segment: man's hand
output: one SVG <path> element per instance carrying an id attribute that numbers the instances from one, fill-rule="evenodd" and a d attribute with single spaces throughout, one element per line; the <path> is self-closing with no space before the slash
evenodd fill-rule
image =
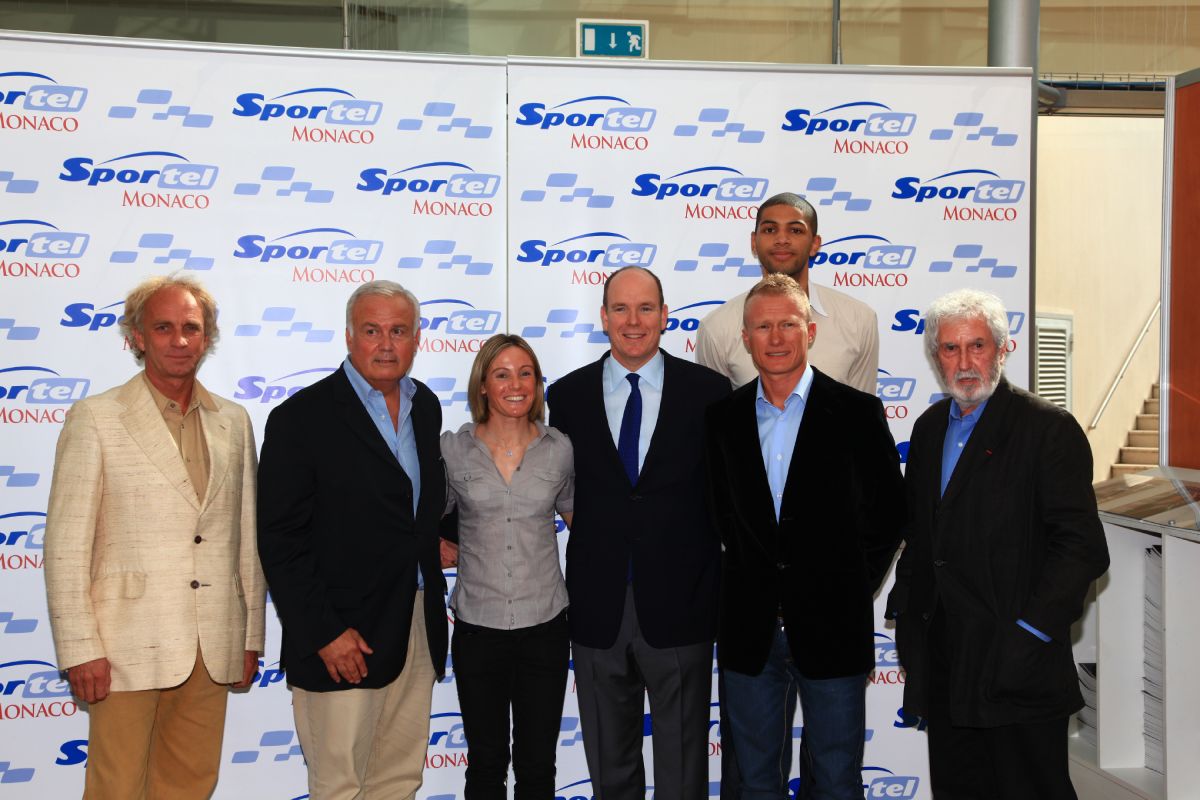
<path id="1" fill-rule="evenodd" d="M 257 670 L 258 666 L 259 653 L 256 651 L 246 650 L 244 653 L 244 667 L 242 680 L 232 685 L 232 688 L 239 689 L 246 688 L 250 685 Z"/>
<path id="2" fill-rule="evenodd" d="M 318 650 L 318 654 L 323 661 L 331 678 L 338 684 L 344 677 L 350 684 L 358 684 L 368 674 L 363 654 L 370 654 L 374 652 L 355 629 L 348 628 L 332 642 Z"/>
<path id="3" fill-rule="evenodd" d="M 71 667 L 66 671 L 73 695 L 78 699 L 90 704 L 102 701 L 108 696 L 111 684 L 111 666 L 108 658 L 100 658 Z"/>
<path id="4" fill-rule="evenodd" d="M 458 545 L 445 539 L 440 539 L 440 550 L 441 566 L 443 570 L 458 565 Z"/>

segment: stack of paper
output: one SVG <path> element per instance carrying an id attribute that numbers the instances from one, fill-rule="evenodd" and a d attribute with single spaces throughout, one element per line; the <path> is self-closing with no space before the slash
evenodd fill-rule
<path id="1" fill-rule="evenodd" d="M 1146 550 L 1145 570 L 1144 637 L 1144 676 L 1143 680 L 1144 712 L 1145 764 L 1148 769 L 1163 774 L 1165 765 L 1163 740 L 1165 724 L 1163 678 L 1164 629 L 1162 611 L 1163 590 L 1162 585 L 1162 562 L 1161 547 L 1155 546 Z"/>
<path id="2" fill-rule="evenodd" d="M 1096 734 L 1097 715 L 1096 708 L 1097 686 L 1097 665 L 1093 663 L 1079 663 L 1078 667 L 1080 687 L 1084 700 L 1084 706 L 1077 714 L 1078 724 L 1078 734 L 1081 739 L 1095 746 L 1097 741 Z"/>

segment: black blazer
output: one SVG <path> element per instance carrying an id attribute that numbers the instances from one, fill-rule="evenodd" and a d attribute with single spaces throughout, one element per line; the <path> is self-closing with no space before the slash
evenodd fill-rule
<path id="1" fill-rule="evenodd" d="M 636 486 L 631 486 L 617 453 L 604 408 L 602 366 L 607 355 L 559 379 L 549 388 L 550 424 L 569 436 L 573 444 L 576 486 L 573 522 L 567 547 L 566 580 L 570 603 L 569 616 L 572 640 L 592 648 L 612 647 L 620 625 L 631 557 L 636 610 L 643 637 L 652 646 L 665 649 L 714 639 L 720 544 L 706 510 L 702 441 L 704 409 L 729 393 L 729 380 L 710 369 L 662 353 L 665 359 L 662 400 L 653 436 Z"/>
<path id="2" fill-rule="evenodd" d="M 445 471 L 440 455 L 441 406 L 431 391 L 418 381 L 411 411 L 421 472 L 421 493 L 415 521 L 412 506 L 412 486 L 341 369 L 289 398 L 268 416 L 258 475 L 258 537 L 260 558 L 283 629 L 281 662 L 290 684 L 313 692 L 355 688 L 346 682 L 334 683 L 316 652 L 348 628 L 355 627 L 375 653 L 365 656 L 369 674 L 357 687 L 378 689 L 394 680 L 405 665 L 419 562 L 425 584 L 425 621 L 432 663 L 439 677 L 444 671 L 447 643 L 444 577 L 440 567 L 437 526 L 445 506 Z"/>
<path id="3" fill-rule="evenodd" d="M 707 421 L 709 479 L 715 516 L 724 546 L 718 654 L 722 667 L 751 675 L 762 673 L 781 613 L 795 665 L 806 678 L 826 679 L 870 672 L 875 662 L 873 598 L 886 573 L 899 543 L 904 516 L 903 488 L 898 455 L 878 398 L 838 382 L 816 370 L 790 464 L 778 522 L 775 515 L 757 428 L 756 402 L 759 380 L 752 381 L 709 410 Z"/>
<path id="4" fill-rule="evenodd" d="M 950 717 L 954 725 L 986 727 L 1061 719 L 1083 706 L 1071 650 L 1070 626 L 1080 617 L 1087 587 L 1107 569 L 1108 553 L 1091 483 L 1092 461 L 1089 444 L 1072 415 L 1002 379 L 982 414 L 960 458 L 943 497 L 939 497 L 943 442 L 948 425 L 949 398 L 932 405 L 915 423 L 908 456 L 906 479 L 910 517 L 907 540 L 888 602 L 888 616 L 896 618 L 898 655 L 906 671 L 904 709 L 921 716 L 927 713 L 929 690 L 929 621 L 939 604 L 943 609 L 949 660 Z M 1053 639 L 1046 644 L 1015 624 L 1021 618 Z"/>

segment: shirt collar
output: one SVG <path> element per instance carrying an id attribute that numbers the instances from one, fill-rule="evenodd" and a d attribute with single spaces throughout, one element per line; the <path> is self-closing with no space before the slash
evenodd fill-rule
<path id="1" fill-rule="evenodd" d="M 660 349 L 650 360 L 635 371 L 641 381 L 660 391 L 662 390 L 665 360 Z M 631 373 L 612 354 L 604 360 L 603 371 L 604 389 L 606 393 L 613 391 L 620 383 L 626 380 L 625 376 Z"/>
<path id="2" fill-rule="evenodd" d="M 989 397 L 977 405 L 969 414 L 963 415 L 957 401 L 951 398 L 949 413 L 949 418 L 954 421 L 966 421 L 973 425 L 977 422 L 991 397 Z"/>
<path id="3" fill-rule="evenodd" d="M 810 280 L 808 292 L 808 298 L 812 309 L 818 314 L 823 317 L 828 317 L 829 315 L 822 305 L 820 291 L 820 287 Z"/>
<path id="4" fill-rule="evenodd" d="M 785 409 L 793 402 L 793 398 L 797 398 L 801 404 L 806 406 L 813 381 L 813 366 L 808 362 L 798 382 L 785 401 Z M 770 401 L 764 396 L 761 378 L 757 383 L 756 396 L 758 401 L 771 405 Z"/>
<path id="5" fill-rule="evenodd" d="M 355 369 L 348 355 L 344 360 L 342 366 L 356 394 L 364 404 L 371 393 L 382 394 L 368 383 L 366 379 Z M 410 376 L 406 375 L 398 380 L 398 382 L 402 396 L 411 400 L 416 390 L 415 384 Z"/>
<path id="6" fill-rule="evenodd" d="M 180 413 L 187 413 L 198 406 L 213 412 L 220 410 L 211 394 L 196 379 L 193 383 L 192 395 L 189 408 Z M 174 402 L 158 390 L 143 371 L 143 379 L 160 413 L 164 413 Z"/>

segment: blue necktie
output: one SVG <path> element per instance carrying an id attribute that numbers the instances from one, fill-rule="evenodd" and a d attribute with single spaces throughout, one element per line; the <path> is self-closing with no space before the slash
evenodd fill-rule
<path id="1" fill-rule="evenodd" d="M 640 376 L 635 373 L 630 373 L 626 376 L 632 386 L 621 421 L 618 444 L 618 454 L 632 485 L 637 485 L 639 471 L 639 439 L 642 416 L 642 400 L 638 384 Z"/>

